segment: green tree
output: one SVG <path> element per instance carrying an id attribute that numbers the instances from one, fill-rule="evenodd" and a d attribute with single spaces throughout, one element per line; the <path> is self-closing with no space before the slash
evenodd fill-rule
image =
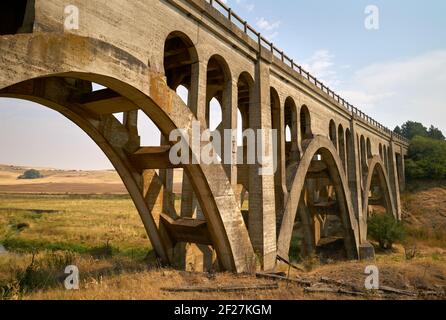
<path id="1" fill-rule="evenodd" d="M 19 176 L 18 179 L 36 179 L 43 178 L 43 175 L 38 171 L 34 169 L 30 169 L 30 170 L 25 171 L 23 175 Z"/>
<path id="2" fill-rule="evenodd" d="M 401 130 L 401 134 L 410 140 L 417 136 L 421 136 L 426 137 L 428 136 L 428 132 L 427 128 L 420 123 L 418 122 L 408 121 L 402 125 Z"/>
<path id="3" fill-rule="evenodd" d="M 408 179 L 446 179 L 446 141 L 436 140 L 425 137 L 418 136 L 412 139 L 409 147 L 408 158 L 406 161 L 406 171 Z"/>
<path id="4" fill-rule="evenodd" d="M 437 140 L 445 140 L 445 137 L 441 131 L 437 128 L 432 125 L 431 126 L 428 131 L 427 136 L 430 138 Z"/>

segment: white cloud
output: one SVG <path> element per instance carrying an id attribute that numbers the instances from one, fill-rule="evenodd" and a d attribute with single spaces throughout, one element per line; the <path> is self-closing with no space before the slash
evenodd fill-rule
<path id="1" fill-rule="evenodd" d="M 235 0 L 235 3 L 240 7 L 243 9 L 249 11 L 247 12 L 252 12 L 255 8 L 255 7 L 254 3 L 249 1 L 243 0 Z M 227 5 L 229 5 L 231 4 L 227 1 L 229 0 L 222 0 L 220 1 Z"/>
<path id="2" fill-rule="evenodd" d="M 334 59 L 336 57 L 327 50 L 322 49 L 317 51 L 308 59 L 304 61 L 302 65 L 304 69 L 305 69 L 322 81 L 327 85 L 331 86 L 335 86 L 339 84 L 339 80 L 336 73 L 335 68 Z"/>
<path id="3" fill-rule="evenodd" d="M 281 26 L 281 21 L 276 21 L 270 22 L 272 21 L 267 20 L 263 17 L 262 17 L 258 19 L 257 20 L 256 25 L 260 32 L 265 34 L 264 35 L 267 39 L 271 39 L 275 38 L 278 34 L 278 33 L 277 29 Z"/>
<path id="4" fill-rule="evenodd" d="M 425 53 L 418 56 L 395 61 L 378 63 L 366 67 L 355 72 L 351 80 L 345 83 L 344 90 L 340 91 L 341 95 L 358 107 L 369 113 L 378 120 L 391 127 L 398 125 L 408 120 L 419 121 L 426 125 L 434 125 L 446 132 L 446 50 Z"/>

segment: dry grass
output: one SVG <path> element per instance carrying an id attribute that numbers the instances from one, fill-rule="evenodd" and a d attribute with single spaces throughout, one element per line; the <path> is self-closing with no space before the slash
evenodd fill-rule
<path id="1" fill-rule="evenodd" d="M 358 299 L 351 296 L 339 296 L 332 294 L 311 294 L 305 293 L 303 288 L 293 283 L 279 282 L 279 290 L 255 291 L 250 291 L 235 293 L 172 293 L 164 291 L 163 288 L 172 288 L 184 286 L 203 286 L 212 287 L 220 285 L 263 284 L 272 282 L 264 279 L 258 279 L 250 275 L 235 275 L 227 273 L 222 273 L 214 275 L 182 272 L 168 269 L 161 269 L 140 264 L 125 258 L 113 258 L 97 260 L 84 256 L 75 256 L 72 262 L 78 266 L 81 273 L 81 285 L 79 291 L 68 291 L 63 288 L 61 281 L 57 282 L 57 278 L 47 282 L 49 285 L 40 286 L 33 284 L 37 289 L 26 293 L 20 298 L 27 299 L 112 299 L 163 299 L 192 300 L 213 299 L 217 300 L 226 299 L 266 300 L 347 299 Z M 375 264 L 380 268 L 380 284 L 413 291 L 422 290 L 430 290 L 446 286 L 446 279 L 445 252 L 438 252 L 437 260 L 433 259 L 429 250 L 410 262 L 404 260 L 404 255 L 401 248 L 392 253 L 380 254 Z M 310 272 L 299 272 L 291 271 L 291 276 L 299 276 L 316 282 L 322 277 L 345 281 L 363 289 L 365 279 L 364 268 L 371 263 L 361 262 L 339 262 L 334 264 L 319 266 Z M 29 261 L 32 257 L 14 258 L 15 263 L 22 260 L 22 268 L 26 266 L 22 259 Z M 380 296 L 370 295 L 360 299 L 380 299 Z M 408 297 L 394 295 L 393 299 L 404 299 Z M 58 274 L 51 270 L 50 277 Z"/>
<path id="2" fill-rule="evenodd" d="M 417 182 L 408 186 L 410 192 L 406 192 L 402 195 L 403 211 L 403 218 L 407 225 L 408 233 L 412 241 L 417 243 L 435 247 L 446 248 L 446 182 L 441 181 L 436 183 L 430 182 Z"/>
<path id="3" fill-rule="evenodd" d="M 91 252 L 108 244 L 114 251 L 128 256 L 135 255 L 141 258 L 141 254 L 146 254 L 152 249 L 138 214 L 132 202 L 128 196 L 104 196 L 34 195 L 0 195 L 0 241 L 16 251 L 30 252 L 34 250 L 56 249 L 69 250 L 79 253 L 86 253 Z M 54 210 L 50 213 L 37 214 L 34 210 Z"/>
<path id="4" fill-rule="evenodd" d="M 0 255 L 0 293 L 3 292 L 3 298 L 14 299 L 180 299 L 194 300 L 207 299 L 355 299 L 355 297 L 330 294 L 309 294 L 304 292 L 303 288 L 292 283 L 280 282 L 278 290 L 258 291 L 248 291 L 240 293 L 169 293 L 161 289 L 188 285 L 207 286 L 269 283 L 264 279 L 257 279 L 251 275 L 236 275 L 224 273 L 214 275 L 182 272 L 160 268 L 157 264 L 139 217 L 129 197 L 121 195 L 21 195 L 5 194 L 0 196 L 0 243 L 4 244 L 9 253 Z M 442 186 L 419 189 L 402 197 L 410 230 L 421 230 L 422 234 L 410 233 L 410 239 L 417 244 L 414 257 L 408 260 L 402 245 L 397 245 L 392 252 L 378 252 L 376 262 L 321 262 L 314 256 L 304 272 L 291 271 L 291 275 L 318 281 L 322 277 L 345 281 L 363 288 L 365 279 L 364 270 L 368 264 L 375 264 L 379 267 L 381 284 L 401 289 L 420 290 L 446 287 L 446 246 L 443 238 L 432 238 L 432 232 L 439 226 L 444 226 L 445 190 Z M 80 291 L 66 291 L 63 285 L 64 269 L 69 263 L 79 267 L 81 280 Z M 279 266 L 278 271 L 288 272 L 287 266 Z M 372 295 L 363 298 L 379 299 L 381 297 Z"/>

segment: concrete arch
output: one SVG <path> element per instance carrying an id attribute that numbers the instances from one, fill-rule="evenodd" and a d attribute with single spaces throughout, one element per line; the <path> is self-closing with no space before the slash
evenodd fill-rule
<path id="1" fill-rule="evenodd" d="M 142 109 L 155 123 L 163 134 L 168 136 L 172 130 L 179 128 L 184 129 L 191 135 L 191 123 L 195 117 L 181 99 L 167 85 L 163 76 L 153 71 L 144 63 L 121 49 L 100 40 L 68 34 L 55 34 L 41 33 L 0 37 L 0 50 L 2 58 L 0 62 L 0 95 L 31 99 L 35 99 L 56 108 L 70 101 L 56 101 L 62 98 L 56 90 L 53 102 L 45 97 L 49 89 L 44 86 L 30 86 L 28 80 L 53 77 L 60 78 L 70 78 L 98 83 L 120 94 Z M 250 239 L 231 185 L 221 165 L 184 165 L 192 180 L 192 184 L 204 212 L 213 243 L 223 268 L 237 272 L 249 271 L 252 266 L 254 255 Z M 157 245 L 160 256 L 166 255 Z M 91 128 L 84 127 L 92 136 Z M 106 142 L 98 140 L 102 145 Z M 18 83 L 21 90 L 17 90 Z M 201 131 L 206 130 L 202 126 Z"/>
<path id="2" fill-rule="evenodd" d="M 144 198 L 140 190 L 140 183 L 137 179 L 137 173 L 131 169 L 131 165 L 127 160 L 124 154 L 120 154 L 119 150 L 115 147 L 105 138 L 97 127 L 87 120 L 88 115 L 83 113 L 79 107 L 68 102 L 47 94 L 40 94 L 33 92 L 29 92 L 19 89 L 17 93 L 0 91 L 0 97 L 4 97 L 13 98 L 31 101 L 59 112 L 85 132 L 97 145 L 101 149 L 112 164 L 121 178 L 139 213 L 149 238 L 156 252 L 165 264 L 170 262 L 168 250 L 165 244 L 161 239 L 158 229 L 149 209 L 145 203 Z M 17 85 L 24 84 L 29 87 L 36 86 L 31 80 Z M 110 117 L 113 121 L 112 126 L 117 126 L 118 124 L 114 118 Z M 49 81 L 57 80 L 49 77 Z M 14 90 L 15 86 L 10 88 Z"/>
<path id="3" fill-rule="evenodd" d="M 363 216 L 367 221 L 368 217 L 369 193 L 371 187 L 373 175 L 377 172 L 379 180 L 380 187 L 384 193 L 383 195 L 385 203 L 387 210 L 390 210 L 395 219 L 399 219 L 395 208 L 395 202 L 391 190 L 389 179 L 383 162 L 379 156 L 374 156 L 369 162 L 369 170 L 363 194 Z"/>
<path id="4" fill-rule="evenodd" d="M 359 235 L 357 221 L 353 209 L 348 183 L 341 160 L 333 144 L 327 137 L 317 136 L 312 139 L 308 139 L 303 142 L 304 148 L 304 154 L 299 164 L 286 205 L 278 240 L 278 256 L 288 259 L 293 229 L 299 203 L 305 182 L 305 178 L 309 170 L 312 161 L 316 154 L 321 154 L 327 164 L 330 177 L 333 181 L 338 199 L 344 231 L 344 240 L 348 257 L 354 259 L 358 257 L 359 239 Z"/>

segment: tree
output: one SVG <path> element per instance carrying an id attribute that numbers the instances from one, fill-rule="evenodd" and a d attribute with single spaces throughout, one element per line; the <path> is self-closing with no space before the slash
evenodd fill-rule
<path id="1" fill-rule="evenodd" d="M 426 137 L 418 136 L 412 139 L 409 147 L 408 158 L 406 161 L 406 171 L 408 179 L 446 179 L 446 141 L 436 140 Z"/>
<path id="2" fill-rule="evenodd" d="M 398 125 L 394 130 L 395 133 L 402 135 L 403 134 L 401 129 Z"/>
<path id="3" fill-rule="evenodd" d="M 23 175 L 19 176 L 18 179 L 38 179 L 43 178 L 43 176 L 39 171 L 32 169 L 25 171 Z"/>
<path id="4" fill-rule="evenodd" d="M 398 125 L 394 130 L 395 133 L 401 134 L 410 140 L 409 150 L 408 155 L 405 160 L 406 175 L 408 179 L 446 179 L 446 140 L 441 130 L 431 125 L 428 130 L 422 123 L 412 121 L 408 121 L 400 127 Z"/>
<path id="5" fill-rule="evenodd" d="M 411 140 L 416 136 L 428 137 L 428 132 L 427 128 L 423 126 L 424 125 L 418 122 L 408 121 L 402 125 L 401 130 L 401 134 L 407 138 L 407 139 Z"/>
<path id="6" fill-rule="evenodd" d="M 441 131 L 437 128 L 432 125 L 431 126 L 428 131 L 427 134 L 428 137 L 437 140 L 445 140 L 445 137 Z"/>
<path id="7" fill-rule="evenodd" d="M 393 216 L 387 213 L 388 214 L 381 214 L 375 215 L 370 218 L 368 222 L 368 233 L 371 239 L 376 240 L 379 244 L 380 248 L 385 249 L 392 249 L 393 244 L 397 242 L 403 241 L 405 237 L 405 231 L 404 227 L 401 222 L 397 221 Z"/>

